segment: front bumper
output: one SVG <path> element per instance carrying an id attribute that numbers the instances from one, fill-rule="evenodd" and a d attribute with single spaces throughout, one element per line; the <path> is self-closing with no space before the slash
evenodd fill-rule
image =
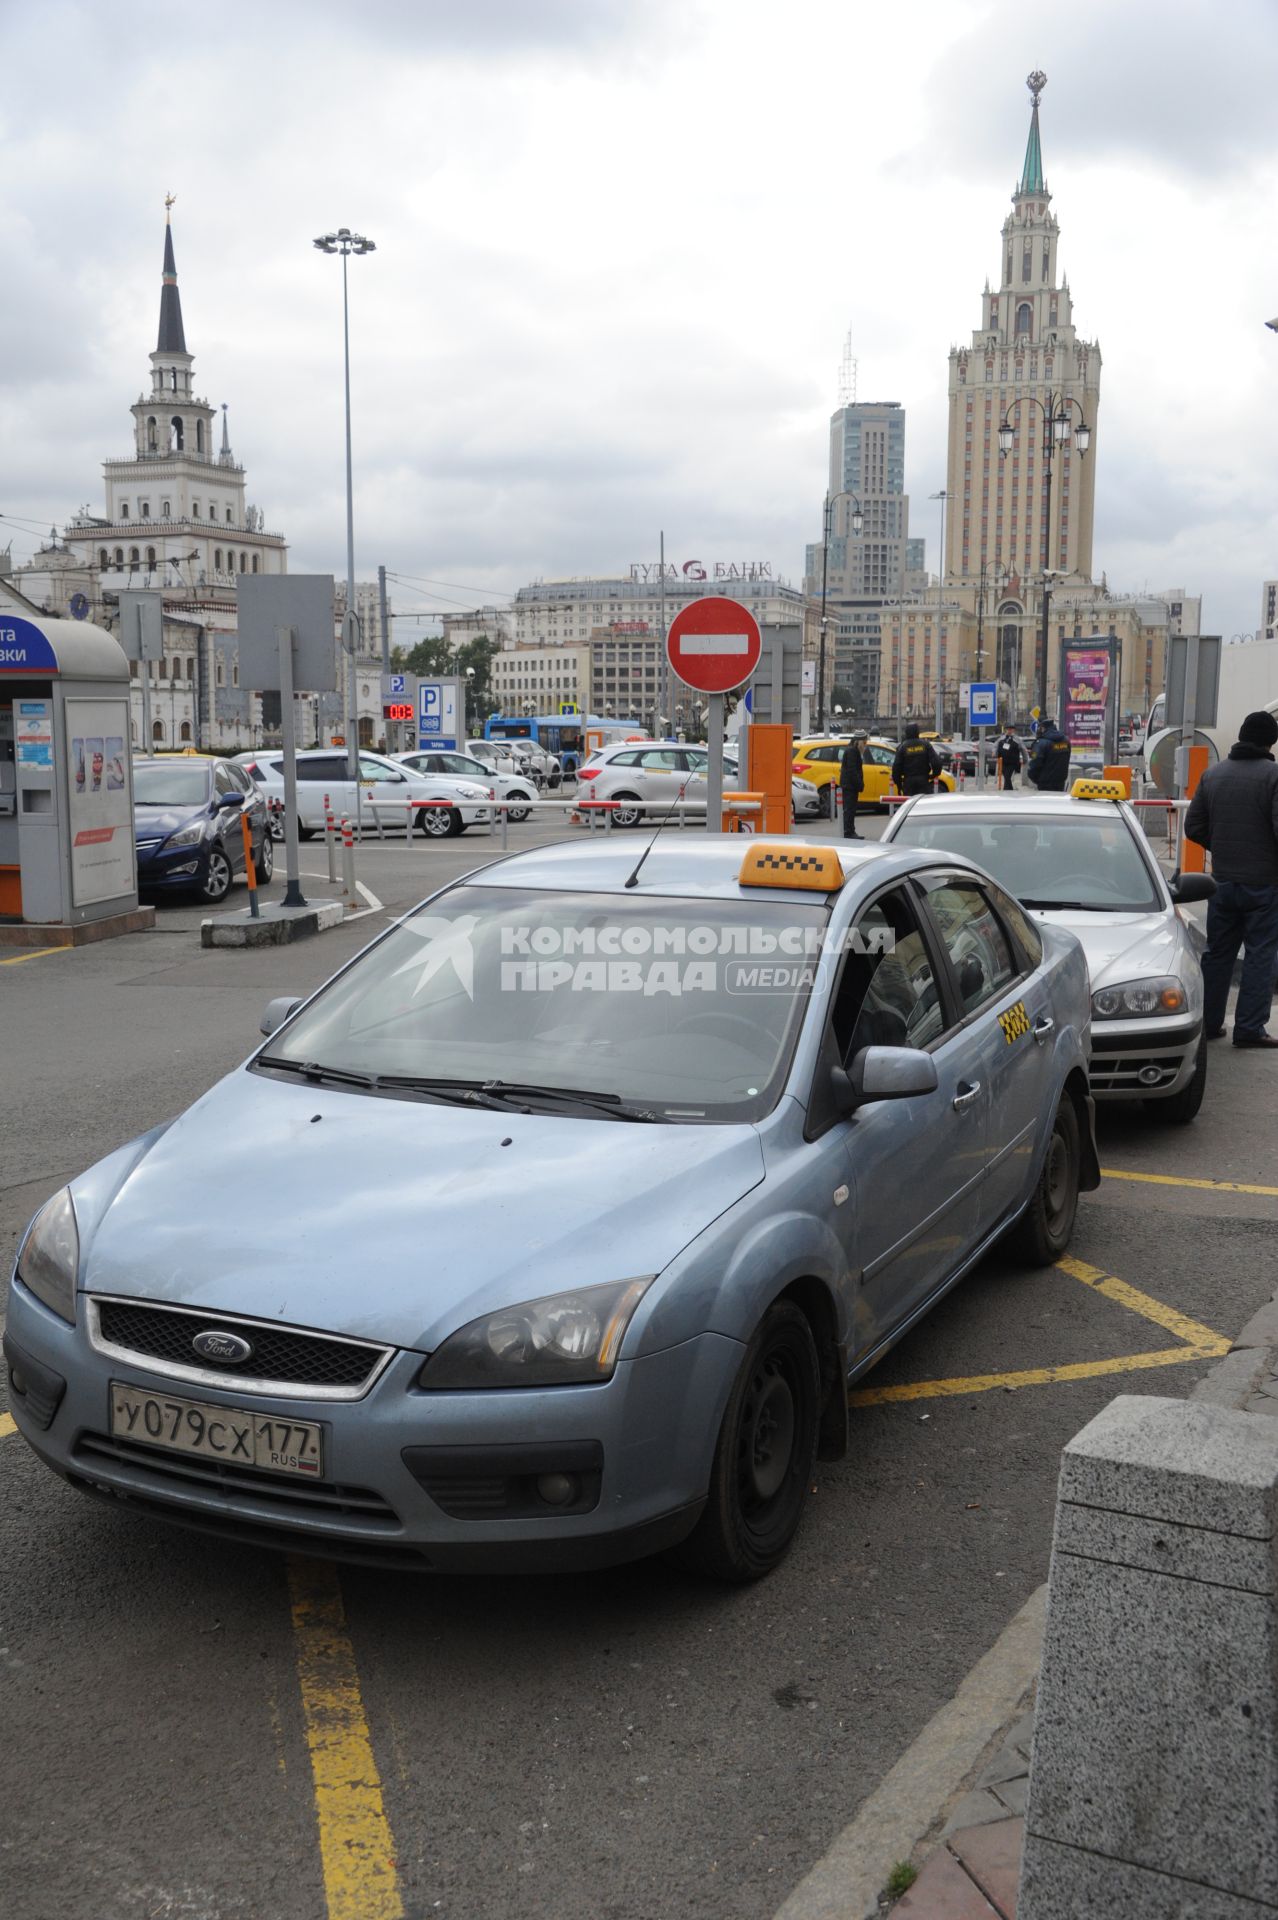
<path id="1" fill-rule="evenodd" d="M 715 1442 L 743 1350 L 739 1342 L 713 1333 L 619 1366 L 611 1381 L 598 1386 L 439 1394 L 416 1390 L 423 1354 L 400 1349 L 360 1400 L 314 1400 L 216 1388 L 167 1377 L 159 1363 L 99 1353 L 89 1341 L 85 1295 L 77 1298 L 78 1325 L 70 1328 L 15 1280 L 9 1295 L 8 1336 L 16 1353 L 65 1386 L 49 1418 L 20 1391 L 11 1393 L 12 1416 L 44 1464 L 73 1484 L 155 1517 L 242 1542 L 387 1566 L 463 1571 L 567 1571 L 618 1563 L 670 1546 L 690 1532 L 705 1502 Z M 324 1479 L 316 1482 L 164 1451 L 110 1435 L 110 1382 L 274 1417 L 320 1421 L 324 1428 Z M 559 1472 L 576 1475 L 580 1496 L 565 1510 L 548 1505 L 537 1492 L 538 1477 Z"/>
<path id="2" fill-rule="evenodd" d="M 1198 1018 L 1188 1021 L 1161 1021 L 1093 1022 L 1091 1037 L 1090 1087 L 1097 1100 L 1155 1099 L 1177 1093 L 1192 1079 L 1202 1032 L 1202 1020 Z"/>
<path id="3" fill-rule="evenodd" d="M 168 887 L 192 889 L 202 886 L 207 875 L 210 844 L 207 840 L 196 844 L 173 848 L 166 843 L 149 846 L 139 843 L 136 849 L 138 885 L 139 892 L 152 892 Z"/>

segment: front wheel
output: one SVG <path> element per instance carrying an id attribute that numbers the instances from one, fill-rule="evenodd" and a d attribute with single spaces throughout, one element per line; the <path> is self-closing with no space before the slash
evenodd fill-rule
<path id="1" fill-rule="evenodd" d="M 273 878 L 274 862 L 274 849 L 270 833 L 264 833 L 261 846 L 255 861 L 256 876 L 260 886 L 268 886 Z"/>
<path id="2" fill-rule="evenodd" d="M 745 1584 L 770 1572 L 785 1556 L 802 1519 L 818 1437 L 821 1369 L 808 1319 L 793 1302 L 783 1299 L 772 1304 L 755 1332 L 728 1401 L 714 1456 L 707 1505 L 688 1539 L 673 1554 L 682 1565 L 726 1581 Z"/>
<path id="3" fill-rule="evenodd" d="M 636 794 L 623 792 L 612 797 L 618 802 L 613 812 L 613 826 L 618 827 L 631 827 L 639 825 L 643 821 L 644 811 Z"/>
<path id="4" fill-rule="evenodd" d="M 521 791 L 515 791 L 508 796 L 510 802 L 506 810 L 508 820 L 512 823 L 519 823 L 527 819 L 533 797 Z M 515 804 L 526 802 L 529 804 Z"/>
<path id="5" fill-rule="evenodd" d="M 455 837 L 463 831 L 463 823 L 459 811 L 452 807 L 427 806 L 419 809 L 419 820 L 422 833 L 433 838 Z"/>
<path id="6" fill-rule="evenodd" d="M 214 904 L 221 902 L 229 892 L 232 882 L 232 871 L 228 857 L 220 845 L 214 845 L 209 852 L 205 877 L 201 887 L 202 897 L 208 902 Z"/>
<path id="7" fill-rule="evenodd" d="M 1207 1049 L 1205 1036 L 1200 1039 L 1193 1072 L 1185 1086 L 1173 1095 L 1159 1099 L 1151 1099 L 1145 1102 L 1145 1110 L 1150 1118 L 1170 1125 L 1187 1124 L 1193 1121 L 1201 1107 L 1205 1089 L 1207 1066 Z"/>
<path id="8" fill-rule="evenodd" d="M 1052 1265 L 1066 1249 L 1072 1233 L 1079 1195 L 1081 1155 L 1078 1115 L 1070 1096 L 1065 1092 L 1058 1105 L 1044 1161 L 1030 1205 L 1009 1235 L 1010 1247 L 1014 1255 L 1033 1268 Z"/>

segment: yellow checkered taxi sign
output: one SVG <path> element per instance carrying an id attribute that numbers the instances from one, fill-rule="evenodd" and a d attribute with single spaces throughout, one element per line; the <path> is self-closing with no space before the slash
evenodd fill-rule
<path id="1" fill-rule="evenodd" d="M 753 844 L 744 857 L 738 878 L 741 886 L 750 886 L 833 892 L 842 886 L 844 878 L 842 865 L 834 849 L 818 845 L 787 842 Z"/>
<path id="2" fill-rule="evenodd" d="M 1022 1038 L 1030 1031 L 1030 1023 L 1026 1007 L 1023 1001 L 1019 1001 L 1010 1008 L 998 1016 L 998 1022 L 1003 1032 L 1006 1044 L 1010 1045 Z"/>
<path id="3" fill-rule="evenodd" d="M 1128 797 L 1123 782 L 1092 777 L 1081 777 L 1072 782 L 1071 793 L 1072 797 L 1083 800 L 1123 801 Z"/>

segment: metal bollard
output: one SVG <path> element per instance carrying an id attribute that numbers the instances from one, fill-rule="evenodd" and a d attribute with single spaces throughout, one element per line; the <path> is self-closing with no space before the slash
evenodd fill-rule
<path id="1" fill-rule="evenodd" d="M 414 820 L 414 804 L 411 800 L 406 803 L 406 847 L 411 846 Z"/>
<path id="2" fill-rule="evenodd" d="M 347 912 L 354 911 L 358 905 L 355 878 L 354 841 L 352 826 L 347 817 L 343 816 L 341 823 L 343 858 L 344 899 Z"/>
<path id="3" fill-rule="evenodd" d="M 328 866 L 328 878 L 331 884 L 336 882 L 336 823 L 331 808 L 330 796 L 326 793 L 323 800 L 326 845 Z"/>
<path id="4" fill-rule="evenodd" d="M 503 800 L 495 798 L 494 803 L 500 811 L 501 831 L 501 844 L 503 852 L 508 850 L 508 827 L 509 813 L 508 804 Z"/>

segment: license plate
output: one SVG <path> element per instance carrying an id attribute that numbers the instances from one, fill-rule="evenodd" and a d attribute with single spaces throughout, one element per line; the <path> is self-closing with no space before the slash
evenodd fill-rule
<path id="1" fill-rule="evenodd" d="M 315 1479 L 322 1477 L 323 1427 L 318 1423 L 282 1418 L 150 1392 L 113 1382 L 110 1391 L 110 1428 L 112 1436 L 160 1449 L 238 1466 Z"/>

